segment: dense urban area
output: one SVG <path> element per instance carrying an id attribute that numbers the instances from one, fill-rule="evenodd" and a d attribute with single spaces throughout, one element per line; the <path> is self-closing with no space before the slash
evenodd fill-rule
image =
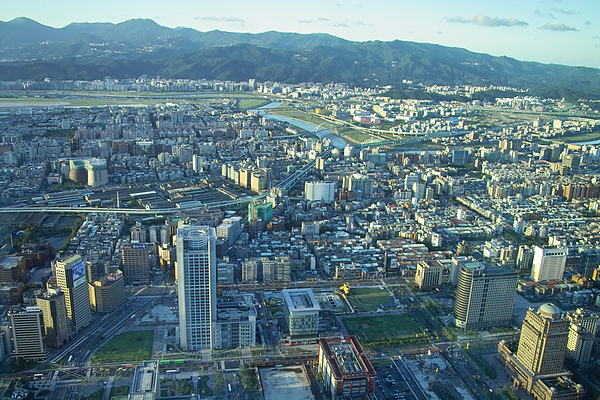
<path id="1" fill-rule="evenodd" d="M 0 81 L 0 299 L 2 310 L 0 337 L 0 394 L 6 399 L 283 399 L 559 399 L 600 399 L 600 119 L 597 102 L 534 98 L 527 91 L 509 87 L 429 86 L 405 82 L 438 100 L 396 99 L 389 87 L 362 88 L 339 84 L 173 80 L 142 76 L 136 79 L 85 81 Z M 487 100 L 473 94 L 495 93 Z"/>

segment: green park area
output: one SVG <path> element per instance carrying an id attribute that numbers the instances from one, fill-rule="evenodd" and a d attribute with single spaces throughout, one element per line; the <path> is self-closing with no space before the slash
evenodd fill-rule
<path id="1" fill-rule="evenodd" d="M 266 303 L 266 307 L 268 315 L 268 318 L 273 318 L 282 317 L 284 314 L 284 302 L 282 298 L 271 296 Z"/>
<path id="2" fill-rule="evenodd" d="M 415 343 L 422 342 L 427 340 L 426 336 L 417 323 L 410 315 L 387 315 L 383 316 L 374 316 L 345 318 L 344 323 L 350 335 L 356 335 L 363 344 L 367 347 L 374 345 L 387 345 Z"/>
<path id="3" fill-rule="evenodd" d="M 127 332 L 113 337 L 96 352 L 92 358 L 92 363 L 97 364 L 115 362 L 133 362 L 151 359 L 154 335 L 154 331 L 148 330 L 146 331 L 137 331 Z"/>
<path id="4" fill-rule="evenodd" d="M 362 312 L 375 311 L 380 308 L 382 308 L 382 304 L 389 304 L 394 302 L 393 298 L 389 296 L 388 291 L 382 288 L 376 287 L 370 288 L 351 288 L 351 292 L 346 297 L 352 306 Z"/>

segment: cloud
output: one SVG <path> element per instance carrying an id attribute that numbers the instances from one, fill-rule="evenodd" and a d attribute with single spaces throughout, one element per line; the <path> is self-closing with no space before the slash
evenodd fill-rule
<path id="1" fill-rule="evenodd" d="M 552 11 L 559 13 L 560 13 L 568 15 L 573 15 L 578 13 L 577 11 L 573 10 L 567 10 L 563 9 L 553 8 Z"/>
<path id="2" fill-rule="evenodd" d="M 303 24 L 310 24 L 314 21 L 308 20 L 299 20 L 298 23 Z"/>
<path id="3" fill-rule="evenodd" d="M 334 23 L 333 26 L 336 27 L 344 27 L 348 28 L 349 27 L 348 23 L 344 22 L 340 22 L 338 23 Z"/>
<path id="4" fill-rule="evenodd" d="M 440 35 L 443 34 L 442 31 L 437 31 L 436 33 Z"/>
<path id="5" fill-rule="evenodd" d="M 591 25 L 592 24 L 590 20 L 587 20 L 585 23 L 585 25 Z"/>
<path id="6" fill-rule="evenodd" d="M 546 24 L 538 28 L 539 29 L 554 31 L 577 31 L 577 29 L 572 27 L 566 26 L 565 24 L 561 23 L 557 23 L 555 24 Z"/>
<path id="7" fill-rule="evenodd" d="M 527 22 L 519 20 L 512 18 L 501 18 L 489 17 L 479 13 L 476 14 L 471 16 L 467 19 L 460 17 L 455 17 L 447 18 L 447 22 L 458 23 L 469 23 L 487 27 L 495 27 L 504 26 L 508 27 L 521 26 L 526 26 L 529 24 Z"/>
<path id="8" fill-rule="evenodd" d="M 327 22 L 332 21 L 328 18 L 318 18 L 318 21 L 322 21 Z"/>
<path id="9" fill-rule="evenodd" d="M 542 12 L 538 10 L 534 10 L 534 15 L 536 15 L 542 17 L 547 17 L 552 19 L 556 19 L 554 15 L 551 13 L 542 13 Z"/>
<path id="10" fill-rule="evenodd" d="M 218 16 L 208 16 L 206 17 L 195 17 L 195 19 L 200 20 L 211 21 L 220 22 L 224 22 L 230 24 L 242 26 L 245 24 L 245 20 L 233 17 Z"/>
<path id="11" fill-rule="evenodd" d="M 354 21 L 352 22 L 354 25 L 361 26 L 367 26 L 367 24 L 365 22 L 361 21 Z"/>

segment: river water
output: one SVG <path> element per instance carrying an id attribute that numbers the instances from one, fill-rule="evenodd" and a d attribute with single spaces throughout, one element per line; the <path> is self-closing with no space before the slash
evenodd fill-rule
<path id="1" fill-rule="evenodd" d="M 310 132 L 317 130 L 318 126 L 310 123 L 286 117 L 268 113 L 267 110 L 277 107 L 283 103 L 279 102 L 271 102 L 255 110 L 249 110 L 252 112 L 257 112 L 261 116 L 278 121 L 285 122 Z M 345 148 L 347 144 L 341 137 L 328 130 L 324 130 L 317 133 L 317 136 L 322 139 L 329 139 L 334 147 L 341 149 Z"/>

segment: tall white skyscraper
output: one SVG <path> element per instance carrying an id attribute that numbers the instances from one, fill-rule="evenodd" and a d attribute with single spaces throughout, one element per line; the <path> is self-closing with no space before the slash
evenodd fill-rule
<path id="1" fill-rule="evenodd" d="M 194 351 L 212 348 L 212 335 L 211 324 L 217 319 L 216 306 L 216 233 L 214 227 L 195 225 L 183 225 L 178 228 L 176 241 L 177 253 L 177 271 L 180 333 L 180 345 L 189 351 Z"/>
<path id="2" fill-rule="evenodd" d="M 536 246 L 534 251 L 534 255 L 532 268 L 531 279 L 535 282 L 553 280 L 562 280 L 565 268 L 567 256 L 567 249 L 549 248 L 543 248 Z"/>

